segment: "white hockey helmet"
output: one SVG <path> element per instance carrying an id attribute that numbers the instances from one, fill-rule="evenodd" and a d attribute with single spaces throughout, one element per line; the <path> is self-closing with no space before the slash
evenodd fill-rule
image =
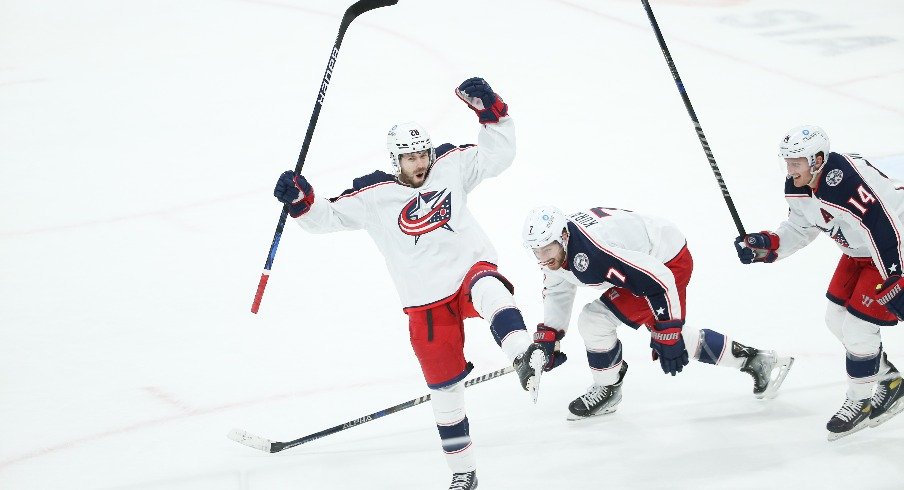
<path id="1" fill-rule="evenodd" d="M 395 176 L 400 174 L 400 158 L 403 154 L 428 150 L 430 154 L 430 166 L 435 162 L 435 150 L 430 138 L 429 133 L 423 127 L 416 123 L 412 122 L 407 122 L 393 125 L 387 136 L 387 147 L 389 151 Z"/>
<path id="2" fill-rule="evenodd" d="M 523 245 L 527 248 L 532 249 L 542 247 L 551 243 L 557 241 L 565 245 L 562 241 L 562 233 L 567 225 L 567 220 L 564 214 L 559 208 L 549 205 L 544 205 L 533 209 L 529 212 L 525 220 L 522 231 Z"/>
<path id="3" fill-rule="evenodd" d="M 806 157 L 809 165 L 814 173 L 821 169 L 816 167 L 816 155 L 823 154 L 823 165 L 829 157 L 830 146 L 828 137 L 824 130 L 818 126 L 804 125 L 792 129 L 784 136 L 780 145 L 779 156 L 783 158 L 793 158 Z"/>

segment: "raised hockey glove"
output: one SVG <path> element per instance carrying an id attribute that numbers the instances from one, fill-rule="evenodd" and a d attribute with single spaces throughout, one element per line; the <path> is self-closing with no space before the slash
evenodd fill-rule
<path id="1" fill-rule="evenodd" d="M 760 231 L 762 232 L 738 236 L 735 240 L 735 244 L 739 259 L 744 264 L 750 264 L 756 262 L 773 263 L 777 258 L 777 251 L 780 243 L 779 236 L 769 231 Z"/>
<path id="2" fill-rule="evenodd" d="M 544 371 L 549 371 L 567 361 L 567 356 L 559 350 L 559 341 L 564 337 L 565 332 L 548 327 L 543 324 L 539 324 L 534 335 L 534 341 L 543 351 L 546 354 L 548 361 L 544 367 Z"/>
<path id="3" fill-rule="evenodd" d="M 463 82 L 455 91 L 456 95 L 468 105 L 478 116 L 481 123 L 485 124 L 498 122 L 500 118 L 508 115 L 508 107 L 484 79 L 477 77 L 473 77 Z"/>
<path id="4" fill-rule="evenodd" d="M 688 354 L 681 333 L 681 329 L 683 324 L 683 320 L 673 320 L 664 322 L 657 322 L 651 332 L 651 341 L 650 346 L 653 350 L 653 360 L 659 359 L 663 372 L 673 376 L 682 371 L 683 367 L 688 364 Z"/>
<path id="5" fill-rule="evenodd" d="M 309 211 L 314 201 L 314 191 L 312 187 L 302 175 L 297 175 L 292 171 L 285 171 L 280 176 L 274 189 L 274 196 L 281 202 L 289 205 L 289 213 L 293 218 L 297 218 Z"/>
<path id="6" fill-rule="evenodd" d="M 889 311 L 897 316 L 899 320 L 904 318 L 904 294 L 901 293 L 904 291 L 904 278 L 899 275 L 893 275 L 888 277 L 884 283 L 876 286 L 876 298 L 877 302 L 886 307 Z"/>

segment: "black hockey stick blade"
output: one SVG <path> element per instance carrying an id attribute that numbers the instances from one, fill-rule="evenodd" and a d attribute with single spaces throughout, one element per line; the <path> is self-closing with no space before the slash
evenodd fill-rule
<path id="1" fill-rule="evenodd" d="M 303 444 L 345 430 L 426 402 L 431 399 L 431 395 L 427 394 L 344 423 L 288 442 L 274 441 L 237 428 L 232 429 L 227 435 L 229 439 L 244 445 L 264 452 L 273 453 Z M 507 367 L 467 380 L 463 385 L 467 387 L 505 375 L 514 370 L 512 366 Z"/>

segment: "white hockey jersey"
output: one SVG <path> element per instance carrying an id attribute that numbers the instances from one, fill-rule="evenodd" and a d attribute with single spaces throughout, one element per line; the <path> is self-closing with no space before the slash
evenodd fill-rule
<path id="1" fill-rule="evenodd" d="M 567 225 L 569 236 L 566 251 L 566 267 L 554 271 L 544 268 L 544 324 L 552 328 L 566 331 L 569 324 L 577 286 L 587 286 L 605 291 L 615 286 L 626 288 L 636 295 L 646 297 L 656 318 L 662 322 L 683 317 L 674 275 L 665 264 L 678 255 L 686 244 L 686 238 L 675 225 L 665 219 L 613 208 L 597 207 L 569 215 Z"/>
<path id="2" fill-rule="evenodd" d="M 830 153 L 814 190 L 809 187 L 794 187 L 791 178 L 785 181 L 785 196 L 789 206 L 789 217 L 775 232 L 779 237 L 778 260 L 787 257 L 809 244 L 822 231 L 835 241 L 843 253 L 853 257 L 871 257 L 884 278 L 891 274 L 900 274 L 903 256 L 902 242 L 904 207 L 904 183 L 888 177 L 857 154 Z"/>
<path id="3" fill-rule="evenodd" d="M 447 143 L 436 147 L 436 159 L 422 187 L 414 188 L 400 183 L 393 175 L 380 171 L 355 179 L 352 188 L 331 199 L 316 198 L 308 212 L 295 219 L 308 232 L 321 233 L 363 229 L 367 231 L 383 255 L 404 309 L 414 309 L 440 302 L 456 293 L 471 266 L 482 261 L 496 264 L 497 252 L 467 207 L 467 196 L 482 180 L 498 175 L 512 164 L 515 152 L 514 124 L 510 117 L 503 117 L 498 123 L 482 125 L 476 145 L 455 146 Z"/>

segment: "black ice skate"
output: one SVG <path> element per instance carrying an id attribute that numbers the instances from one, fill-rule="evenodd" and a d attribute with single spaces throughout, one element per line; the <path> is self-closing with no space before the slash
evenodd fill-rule
<path id="1" fill-rule="evenodd" d="M 828 440 L 832 441 L 851 434 L 869 426 L 870 422 L 869 419 L 872 407 L 869 398 L 861 400 L 853 400 L 846 398 L 845 402 L 839 410 L 830 420 L 827 424 L 828 434 Z"/>
<path id="2" fill-rule="evenodd" d="M 538 344 L 532 343 L 524 353 L 518 355 L 514 360 L 513 365 L 519 377 L 523 389 L 530 392 L 533 402 L 536 403 L 538 398 L 540 378 L 543 372 L 543 368 L 547 362 L 547 358 L 545 354 Z"/>
<path id="3" fill-rule="evenodd" d="M 887 359 L 883 353 L 884 360 L 890 369 L 877 384 L 876 391 L 871 399 L 872 411 L 870 415 L 870 426 L 875 427 L 883 423 L 904 409 L 904 388 L 901 375 L 895 367 Z"/>
<path id="4" fill-rule="evenodd" d="M 740 370 L 751 375 L 754 380 L 754 388 L 753 393 L 757 399 L 770 399 L 775 397 L 779 388 L 787 375 L 794 361 L 794 357 L 783 357 L 777 356 L 776 352 L 771 350 L 760 350 L 732 341 L 732 354 L 736 357 L 742 357 L 746 359 Z"/>
<path id="5" fill-rule="evenodd" d="M 476 475 L 476 470 L 474 471 L 459 473 L 454 473 L 452 481 L 449 490 L 472 490 L 477 488 L 478 481 Z"/>
<path id="6" fill-rule="evenodd" d="M 602 386 L 592 385 L 585 394 L 572 401 L 569 405 L 569 413 L 567 420 L 579 420 L 610 413 L 616 411 L 622 397 L 621 392 L 622 382 L 628 368 L 627 363 L 623 361 L 619 373 L 618 381 L 614 385 Z"/>

